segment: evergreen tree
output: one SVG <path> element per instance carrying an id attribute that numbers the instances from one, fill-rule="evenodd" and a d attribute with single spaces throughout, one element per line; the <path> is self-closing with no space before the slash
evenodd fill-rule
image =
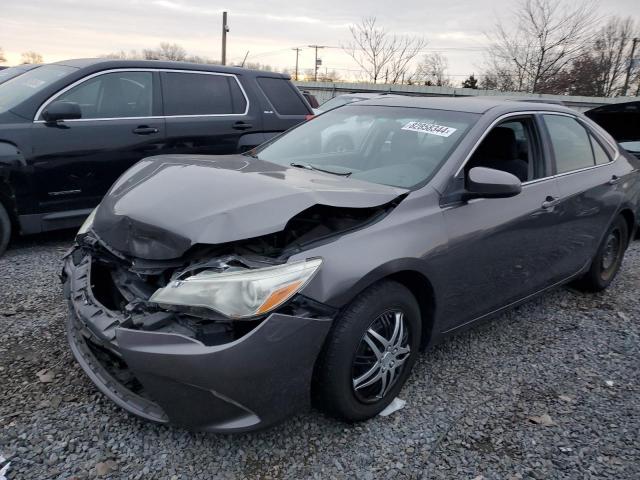
<path id="1" fill-rule="evenodd" d="M 472 73 L 469 77 L 462 82 L 462 88 L 466 88 L 477 89 L 478 87 L 478 81 Z"/>

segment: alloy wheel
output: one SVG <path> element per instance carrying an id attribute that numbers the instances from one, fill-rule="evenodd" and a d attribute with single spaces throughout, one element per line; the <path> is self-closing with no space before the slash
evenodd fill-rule
<path id="1" fill-rule="evenodd" d="M 370 325 L 361 340 L 355 355 L 352 367 L 352 385 L 356 398 L 364 403 L 373 403 L 382 399 L 394 386 L 400 377 L 406 361 L 410 355 L 410 332 L 404 313 L 398 310 L 390 310 L 377 317 Z"/>

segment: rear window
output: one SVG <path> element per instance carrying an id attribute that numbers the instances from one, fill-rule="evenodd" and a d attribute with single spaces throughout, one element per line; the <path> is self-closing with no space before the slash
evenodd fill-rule
<path id="1" fill-rule="evenodd" d="M 39 92 L 61 78 L 76 70 L 75 68 L 61 65 L 45 65 L 26 72 L 13 78 L 8 80 L 0 85 L 0 113 L 3 113 L 15 107 L 33 95 Z"/>
<path id="2" fill-rule="evenodd" d="M 310 113 L 307 107 L 293 85 L 288 80 L 281 78 L 258 77 L 257 81 L 260 87 L 277 113 L 283 115 L 306 115 Z"/>
<path id="3" fill-rule="evenodd" d="M 163 94 L 165 115 L 169 116 L 184 115 L 205 115 L 244 114 L 247 106 L 246 99 L 241 90 L 235 77 L 226 75 L 195 73 L 183 73 L 165 72 L 163 76 Z"/>

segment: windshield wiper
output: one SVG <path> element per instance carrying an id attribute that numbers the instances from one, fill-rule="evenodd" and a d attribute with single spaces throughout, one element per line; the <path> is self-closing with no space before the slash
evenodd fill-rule
<path id="1" fill-rule="evenodd" d="M 305 169 L 318 171 L 335 175 L 349 177 L 353 172 L 350 171 L 346 172 L 338 172 L 321 168 L 310 164 L 303 164 L 292 162 L 290 166 L 298 168 L 303 168 Z"/>

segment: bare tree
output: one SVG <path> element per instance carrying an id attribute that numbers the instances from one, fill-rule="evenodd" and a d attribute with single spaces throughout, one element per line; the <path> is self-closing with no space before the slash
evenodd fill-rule
<path id="1" fill-rule="evenodd" d="M 406 36 L 400 36 L 395 39 L 395 52 L 391 60 L 389 70 L 390 75 L 388 83 L 396 84 L 397 83 L 403 83 L 408 80 L 413 76 L 409 73 L 412 61 L 418 56 L 420 52 L 428 43 L 422 38 L 417 38 Z"/>
<path id="2" fill-rule="evenodd" d="M 0 47 L 0 63 L 4 62 L 6 61 L 6 57 L 4 53 L 4 51 L 2 47 Z"/>
<path id="3" fill-rule="evenodd" d="M 152 49 L 144 49 L 142 54 L 144 59 L 151 60 L 183 61 L 186 59 L 187 54 L 185 49 L 181 46 L 175 43 L 162 42 L 158 48 Z"/>
<path id="4" fill-rule="evenodd" d="M 28 51 L 21 54 L 21 63 L 24 64 L 36 64 L 43 63 L 43 59 L 42 55 L 34 51 Z"/>
<path id="5" fill-rule="evenodd" d="M 447 75 L 448 65 L 448 61 L 446 57 L 439 53 L 435 52 L 424 56 L 416 71 L 416 80 L 422 84 L 430 86 L 451 86 L 451 78 Z"/>
<path id="6" fill-rule="evenodd" d="M 318 74 L 318 80 L 322 82 L 338 82 L 342 79 L 338 71 L 334 70 L 326 70 L 324 72 L 322 71 L 321 70 Z"/>
<path id="7" fill-rule="evenodd" d="M 128 51 L 122 50 L 102 55 L 102 58 L 123 59 L 167 60 L 184 61 L 203 64 L 214 64 L 220 63 L 207 57 L 196 55 L 189 55 L 181 46 L 174 44 L 162 43 L 158 48 L 152 49 L 146 49 L 141 52 L 134 49 Z"/>
<path id="8" fill-rule="evenodd" d="M 409 70 L 412 61 L 426 45 L 425 39 L 411 36 L 391 34 L 383 28 L 378 26 L 376 17 L 364 17 L 360 22 L 349 27 L 352 38 L 350 42 L 342 46 L 343 50 L 354 60 L 363 71 L 369 81 L 376 83 L 384 77 L 388 83 L 399 83 Z"/>
<path id="9" fill-rule="evenodd" d="M 540 91 L 540 86 L 555 76 L 574 60 L 581 56 L 586 45 L 591 44 L 594 38 L 594 27 L 598 20 L 595 0 L 584 0 L 572 2 L 565 0 L 520 0 L 510 18 L 498 21 L 493 32 L 488 35 L 492 43 L 488 50 L 489 64 L 488 73 L 495 73 L 496 70 L 508 72 L 517 90 L 535 93 Z"/>
<path id="10" fill-rule="evenodd" d="M 143 59 L 143 55 L 136 50 L 129 50 L 128 52 L 124 50 L 119 51 L 113 52 L 100 56 L 103 58 L 128 60 L 129 59 Z"/>
<path id="11" fill-rule="evenodd" d="M 598 82 L 599 88 L 597 94 L 603 96 L 612 96 L 621 92 L 631 48 L 633 37 L 640 35 L 640 29 L 635 23 L 632 17 L 623 18 L 611 17 L 598 33 L 591 54 L 598 65 Z"/>
<path id="12" fill-rule="evenodd" d="M 495 67 L 487 71 L 481 76 L 480 85 L 481 89 L 489 90 L 512 91 L 517 90 L 511 73 L 498 67 Z"/>

